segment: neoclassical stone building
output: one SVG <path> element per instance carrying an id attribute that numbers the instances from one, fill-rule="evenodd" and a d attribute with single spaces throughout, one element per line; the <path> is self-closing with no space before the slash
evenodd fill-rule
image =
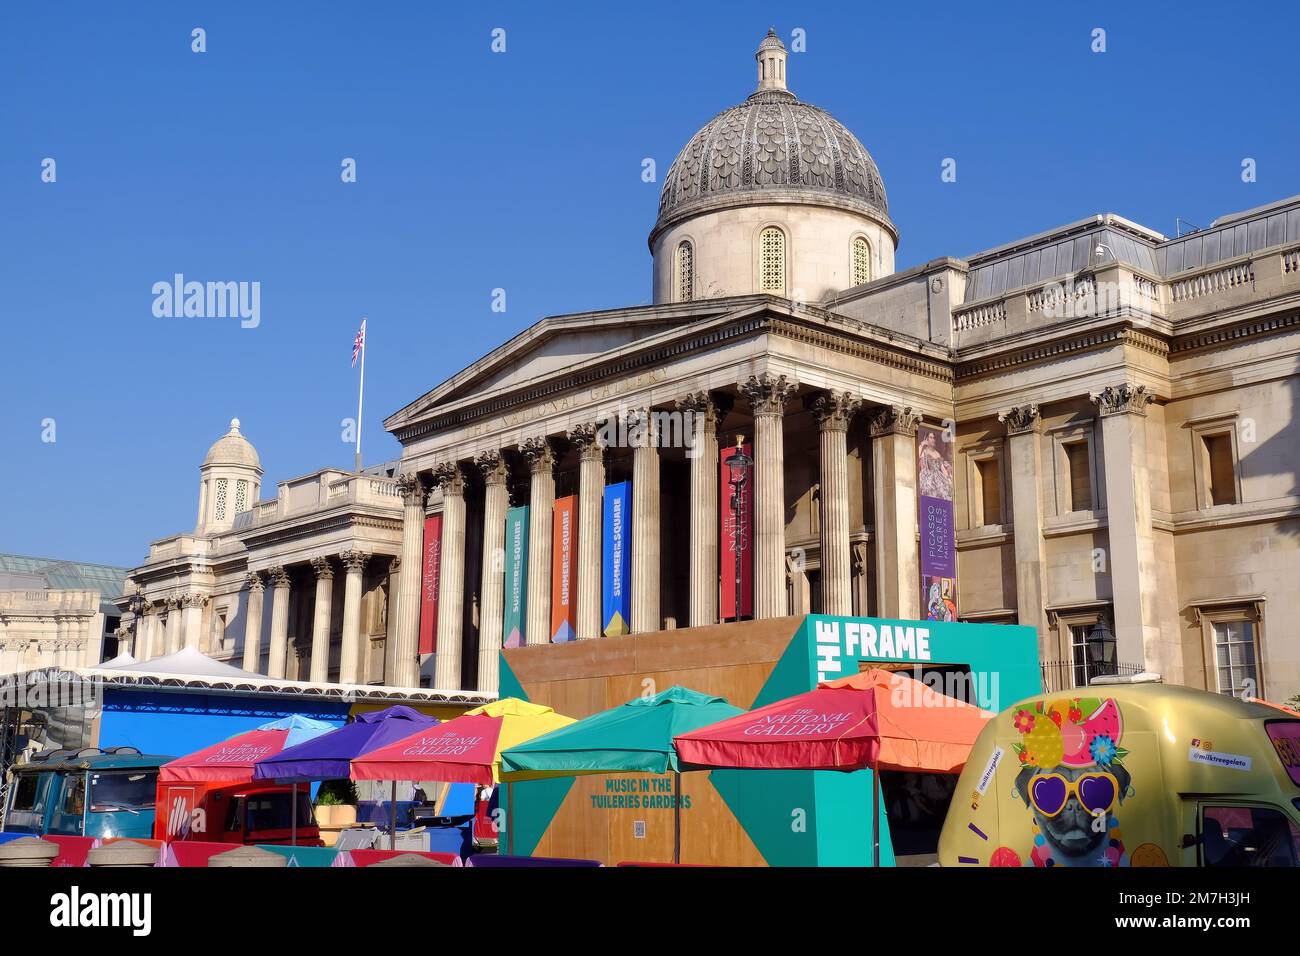
<path id="1" fill-rule="evenodd" d="M 1073 684 L 1099 621 L 1116 635 L 1118 664 L 1198 687 L 1284 699 L 1300 691 L 1300 644 L 1289 629 L 1300 614 L 1299 425 L 1294 421 L 1300 349 L 1300 197 L 1224 217 L 1194 234 L 1171 238 L 1112 214 L 1098 215 L 963 258 L 942 258 L 896 273 L 897 237 L 879 170 L 859 141 L 830 115 L 788 91 L 785 47 L 770 33 L 757 52 L 757 90 L 704 125 L 668 170 L 651 236 L 653 305 L 545 318 L 398 411 L 385 422 L 404 448 L 397 475 L 329 472 L 282 484 L 277 499 L 256 505 L 259 470 L 234 429 L 204 478 L 199 534 L 156 543 L 149 564 L 133 573 L 151 601 L 143 631 L 147 647 L 220 640 L 250 668 L 296 676 L 496 691 L 498 652 L 516 615 L 523 643 L 549 642 L 555 596 L 576 588 L 576 639 L 604 639 L 602 528 L 611 487 L 628 481 L 630 630 L 638 632 L 712 624 L 721 619 L 727 506 L 720 452 L 741 436 L 751 449 L 753 617 L 819 612 L 916 619 L 933 610 L 938 592 L 922 598 L 919 499 L 928 491 L 917 458 L 932 455 L 952 504 L 956 589 L 941 596 L 961 619 L 1035 626 L 1048 685 Z M 576 495 L 573 580 L 553 580 L 557 502 Z M 244 480 L 250 511 L 218 519 L 224 479 L 226 508 Z M 504 593 L 512 557 L 526 564 L 526 587 Z M 527 504 L 527 536 L 507 533 L 507 516 Z M 919 450 L 917 431 L 934 425 L 950 447 L 936 452 L 931 432 Z M 437 650 L 421 654 L 421 615 Z M 268 582 L 276 593 L 270 615 L 263 610 Z"/>

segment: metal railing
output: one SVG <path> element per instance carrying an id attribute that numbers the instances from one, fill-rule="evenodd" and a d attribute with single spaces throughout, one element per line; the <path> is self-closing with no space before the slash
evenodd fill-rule
<path id="1" fill-rule="evenodd" d="M 1118 663 L 1109 664 L 1077 663 L 1070 661 L 1047 661 L 1039 663 L 1044 693 L 1054 693 L 1077 687 L 1086 687 L 1094 678 L 1104 676 L 1127 676 L 1141 673 L 1145 668 L 1141 665 Z"/>

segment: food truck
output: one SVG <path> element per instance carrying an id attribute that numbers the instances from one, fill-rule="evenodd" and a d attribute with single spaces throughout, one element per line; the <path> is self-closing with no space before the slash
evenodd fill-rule
<path id="1" fill-rule="evenodd" d="M 1153 683 L 1098 685 L 1024 699 L 1001 712 L 982 732 L 962 773 L 939 841 L 939 862 L 945 866 L 1297 866 L 1300 837 L 1300 715 L 1278 707 L 1183 687 Z"/>
<path id="2" fill-rule="evenodd" d="M 142 754 L 134 748 L 125 746 L 106 749 L 56 750 L 37 754 L 27 763 L 14 767 L 3 830 L 44 835 L 147 838 L 154 833 L 156 788 L 159 767 L 172 757 Z"/>
<path id="3" fill-rule="evenodd" d="M 159 808 L 152 837 L 165 841 L 186 840 L 244 844 L 323 845 L 313 813 L 309 787 L 259 781 L 250 783 L 177 781 L 157 783 L 157 804 Z"/>

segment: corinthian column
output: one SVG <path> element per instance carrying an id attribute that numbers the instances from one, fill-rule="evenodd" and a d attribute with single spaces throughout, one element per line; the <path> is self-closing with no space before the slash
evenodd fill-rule
<path id="1" fill-rule="evenodd" d="M 478 669 L 478 690 L 494 694 L 498 687 L 498 657 L 502 642 L 504 599 L 504 521 L 509 503 L 509 469 L 501 451 L 490 451 L 477 456 L 475 463 L 483 474 L 485 485 L 483 551 L 482 558 Z"/>
<path id="2" fill-rule="evenodd" d="M 917 522 L 916 431 L 921 415 L 912 408 L 894 405 L 880 409 L 871 422 L 870 430 L 873 440 L 873 463 L 878 611 L 879 616 L 898 619 L 917 619 L 920 615 L 920 579 Z"/>
<path id="3" fill-rule="evenodd" d="M 554 476 L 555 456 L 553 447 L 547 437 L 528 439 L 521 448 L 530 463 L 529 560 L 525 639 L 527 645 L 548 644 L 550 633 L 552 536 L 552 515 L 555 497 L 555 481 Z"/>
<path id="4" fill-rule="evenodd" d="M 660 465 L 658 443 L 653 416 L 648 408 L 629 412 L 627 433 L 634 448 L 632 490 L 633 505 L 631 561 L 631 612 L 630 629 L 633 634 L 654 631 L 661 628 L 660 553 Z"/>
<path id="5" fill-rule="evenodd" d="M 242 663 L 242 668 L 246 671 L 257 673 L 260 667 L 261 639 L 263 620 L 263 609 L 265 584 L 260 573 L 251 572 L 246 575 L 246 583 L 248 590 Z"/>
<path id="6" fill-rule="evenodd" d="M 339 683 L 357 683 L 359 670 L 363 574 L 370 555 L 359 550 L 348 550 L 341 553 L 339 557 L 345 568 L 345 583 L 339 676 Z"/>
<path id="7" fill-rule="evenodd" d="M 466 533 L 465 477 L 456 463 L 448 463 L 439 467 L 434 473 L 443 493 L 440 590 L 438 617 L 438 635 L 434 666 L 434 687 L 444 690 L 460 690 L 463 634 Z M 413 570 L 402 574 L 404 593 L 408 577 L 415 579 L 413 585 L 417 597 L 419 589 L 418 577 L 414 569 L 420 566 L 418 555 L 412 565 L 403 565 Z M 418 668 L 413 674 L 410 686 L 416 686 Z M 413 640 L 412 649 L 413 662 L 415 645 Z"/>
<path id="8" fill-rule="evenodd" d="M 862 401 L 848 392 L 823 394 L 813 401 L 812 410 L 819 423 L 820 439 L 821 575 L 823 613 L 844 616 L 851 615 L 853 605 L 851 588 L 847 454 L 847 431 L 849 423 L 860 407 Z"/>
<path id="9" fill-rule="evenodd" d="M 180 650 L 181 644 L 181 599 L 177 597 L 169 597 L 165 600 L 167 611 L 165 634 L 166 639 L 165 648 L 165 654 L 169 655 Z"/>
<path id="10" fill-rule="evenodd" d="M 321 556 L 311 559 L 311 564 L 316 577 L 316 585 L 313 622 L 310 671 L 310 680 L 314 683 L 325 683 L 328 679 L 330 634 L 332 605 L 333 569 L 328 557 Z"/>
<path id="11" fill-rule="evenodd" d="M 754 559 L 755 588 L 754 607 L 756 619 L 782 616 L 788 613 L 786 598 L 784 470 L 783 453 L 783 418 L 786 402 L 797 387 L 783 376 L 764 375 L 752 376 L 739 388 L 750 401 L 755 425 L 755 467 L 754 506 L 755 510 Z"/>
<path id="12" fill-rule="evenodd" d="M 183 610 L 182 623 L 184 634 L 184 646 L 188 648 L 198 648 L 201 642 L 202 630 L 202 612 L 208 601 L 208 596 L 192 592 L 185 595 L 183 599 Z"/>
<path id="13" fill-rule="evenodd" d="M 718 423 L 726 411 L 708 391 L 689 393 L 676 403 L 678 411 L 689 416 L 694 440 L 686 452 L 690 462 L 690 548 L 689 581 L 689 625 L 693 627 L 718 623 L 719 545 L 719 446 L 717 432 Z"/>
<path id="14" fill-rule="evenodd" d="M 1037 629 L 1040 655 L 1043 661 L 1054 660 L 1060 655 L 1052 649 L 1045 608 L 1047 592 L 1045 542 L 1043 536 L 1043 511 L 1041 503 L 1042 470 L 1040 441 L 1041 421 L 1039 409 L 1036 403 L 1010 408 L 998 416 L 1007 432 L 1007 456 L 1010 474 L 1011 504 L 1016 583 L 1017 623 Z"/>
<path id="15" fill-rule="evenodd" d="M 288 647 L 288 627 L 290 588 L 291 584 L 289 574 L 283 566 L 274 566 L 267 569 L 273 589 L 270 643 L 268 658 L 267 675 L 274 679 L 284 679 L 286 671 L 286 662 Z"/>
<path id="16" fill-rule="evenodd" d="M 577 572 L 577 638 L 581 640 L 601 637 L 601 586 L 602 508 L 605 479 L 604 440 L 595 424 L 583 424 L 568 431 L 568 439 L 579 449 L 580 469 Z"/>
<path id="17" fill-rule="evenodd" d="M 406 571 L 400 575 L 392 653 L 393 671 L 389 680 L 392 686 L 415 687 L 419 685 L 418 638 L 422 556 L 421 551 L 427 495 L 425 484 L 418 475 L 404 474 L 397 479 L 397 489 L 404 503 L 401 560 Z M 442 553 L 444 566 L 449 557 L 445 547 Z"/>

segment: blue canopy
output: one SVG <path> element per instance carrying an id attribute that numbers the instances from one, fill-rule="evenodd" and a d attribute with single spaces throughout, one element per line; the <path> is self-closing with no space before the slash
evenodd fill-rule
<path id="1" fill-rule="evenodd" d="M 267 779 L 291 782 L 342 779 L 349 777 L 351 759 L 437 723 L 436 719 L 406 706 L 396 705 L 382 710 L 357 714 L 350 723 L 283 750 L 257 762 L 254 767 L 254 779 Z"/>

